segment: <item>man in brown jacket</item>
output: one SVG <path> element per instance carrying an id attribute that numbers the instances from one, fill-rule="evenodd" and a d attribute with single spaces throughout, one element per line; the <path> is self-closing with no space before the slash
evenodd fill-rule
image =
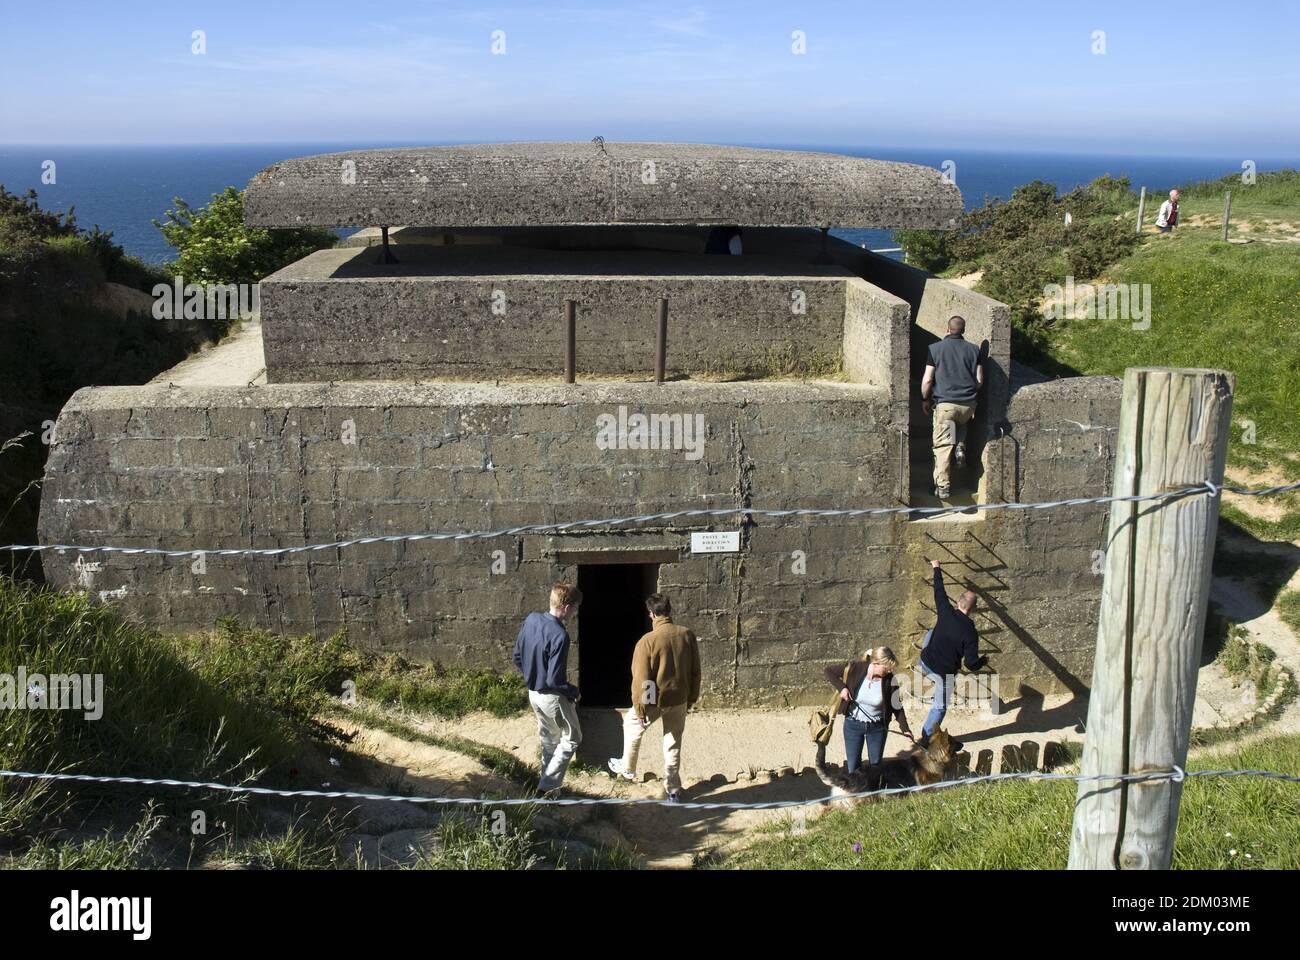
<path id="1" fill-rule="evenodd" d="M 634 781 L 641 740 L 647 727 L 658 719 L 663 720 L 663 743 L 667 797 L 670 802 L 680 802 L 680 748 L 687 711 L 700 697 L 701 671 L 697 639 L 691 630 L 674 624 L 671 617 L 671 603 L 667 596 L 656 593 L 647 598 L 646 606 L 652 620 L 652 630 L 640 639 L 633 653 L 632 666 L 632 705 L 624 719 L 624 752 L 622 758 L 611 758 L 607 764 L 612 773 Z"/>

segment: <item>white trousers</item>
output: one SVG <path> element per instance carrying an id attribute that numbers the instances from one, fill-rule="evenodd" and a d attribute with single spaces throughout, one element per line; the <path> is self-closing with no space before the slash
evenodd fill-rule
<path id="1" fill-rule="evenodd" d="M 542 756 L 539 789 L 547 791 L 557 788 L 562 784 L 570 762 L 581 740 L 581 731 L 575 702 L 562 695 L 541 693 L 529 691 L 529 701 L 538 720 L 538 730 Z"/>
<path id="2" fill-rule="evenodd" d="M 680 750 L 688 706 L 682 704 L 676 706 L 661 708 L 654 706 L 645 706 L 647 726 L 662 718 L 666 790 L 670 793 L 681 791 L 680 766 Z M 629 708 L 624 717 L 624 745 L 623 764 L 626 771 L 635 773 L 642 739 L 646 728 L 641 725 L 635 709 Z"/>

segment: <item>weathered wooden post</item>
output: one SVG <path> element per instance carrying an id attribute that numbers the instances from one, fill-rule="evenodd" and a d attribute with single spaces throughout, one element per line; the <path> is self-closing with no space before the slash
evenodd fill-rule
<path id="1" fill-rule="evenodd" d="M 1139 204 L 1137 212 L 1136 233 L 1141 234 L 1143 222 L 1146 196 L 1146 186 L 1141 186 L 1140 191 Z"/>
<path id="2" fill-rule="evenodd" d="M 1111 505 L 1096 652 L 1081 775 L 1125 774 L 1167 770 L 1185 764 L 1205 621 L 1219 500 L 1207 493 L 1173 500 Z M 1118 496 L 1158 493 L 1222 481 L 1229 431 L 1234 377 L 1216 370 L 1139 368 L 1126 370 L 1112 493 Z M 1167 779 L 1136 783 L 1109 781 L 1079 782 L 1069 856 L 1070 869 L 1164 869 L 1170 866 L 1182 784 Z"/>
<path id="3" fill-rule="evenodd" d="M 657 384 L 662 384 L 665 378 L 666 366 L 666 357 L 668 314 L 669 303 L 668 298 L 661 298 L 658 307 L 655 371 L 655 379 Z"/>
<path id="4" fill-rule="evenodd" d="M 1231 207 L 1231 190 L 1225 191 L 1225 203 L 1223 216 L 1222 239 L 1224 242 L 1228 242 L 1229 227 Z"/>
<path id="5" fill-rule="evenodd" d="M 564 369 L 565 383 L 574 384 L 576 380 L 576 301 L 569 299 L 564 300 L 565 308 L 565 350 Z"/>

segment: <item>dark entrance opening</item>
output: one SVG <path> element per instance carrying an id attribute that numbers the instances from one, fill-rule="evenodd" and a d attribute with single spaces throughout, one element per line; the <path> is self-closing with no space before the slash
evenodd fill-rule
<path id="1" fill-rule="evenodd" d="M 636 564 L 580 564 L 578 571 L 578 585 L 584 597 L 578 612 L 578 679 L 584 707 L 629 707 L 631 703 L 631 660 L 636 643 L 650 628 L 649 616 L 645 609 L 644 599 L 657 590 L 658 563 Z"/>

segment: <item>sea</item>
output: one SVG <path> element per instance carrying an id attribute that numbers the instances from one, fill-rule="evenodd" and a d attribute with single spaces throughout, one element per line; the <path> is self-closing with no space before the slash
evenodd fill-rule
<path id="1" fill-rule="evenodd" d="M 381 143 L 282 143 L 176 146 L 0 146 L 0 185 L 17 194 L 35 188 L 42 208 L 61 211 L 74 210 L 79 227 L 109 230 L 127 252 L 151 263 L 163 263 L 175 256 L 152 221 L 161 220 L 176 196 L 197 207 L 230 185 L 242 188 L 260 170 L 279 160 L 308 154 L 389 146 L 429 146 L 433 143 Z M 979 207 L 989 198 L 1007 199 L 1016 187 L 1038 179 L 1053 183 L 1062 194 L 1103 174 L 1128 177 L 1136 189 L 1142 185 L 1157 196 L 1176 186 L 1241 173 L 1243 158 L 1130 156 L 1089 154 L 855 148 L 778 144 L 742 144 L 789 149 L 817 150 L 927 165 L 948 173 L 960 188 L 968 209 Z M 895 247 L 890 231 L 845 229 L 832 232 L 871 250 Z M 1300 166 L 1300 158 L 1252 158 L 1258 172 Z M 41 182 L 51 160 L 55 183 Z"/>

